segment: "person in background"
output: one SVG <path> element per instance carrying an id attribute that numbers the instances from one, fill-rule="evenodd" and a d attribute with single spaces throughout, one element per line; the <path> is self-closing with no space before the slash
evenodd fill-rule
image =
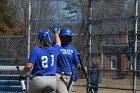
<path id="1" fill-rule="evenodd" d="M 61 43 L 58 33 L 60 31 L 59 28 L 55 27 L 53 31 L 54 33 L 54 37 L 55 43 L 52 47 L 52 33 L 47 29 L 41 29 L 39 32 L 38 39 L 38 43 L 39 41 L 40 46 L 33 48 L 29 57 L 28 61 L 25 65 L 23 69 L 19 78 L 19 80 L 20 80 L 24 79 L 27 75 L 28 72 L 31 71 L 31 73 L 33 76 L 33 77 L 30 83 L 29 89 L 29 93 L 55 93 L 57 86 L 57 80 L 55 76 L 56 73 L 57 59 L 58 54 L 59 56 Z"/>
<path id="2" fill-rule="evenodd" d="M 77 54 L 78 54 L 76 49 L 70 44 L 72 41 L 72 32 L 70 28 L 62 28 L 59 35 L 60 35 L 61 43 L 62 43 L 60 49 L 61 52 L 58 57 L 57 62 L 57 83 L 58 81 L 57 85 L 58 83 L 57 88 L 57 93 L 68 93 L 70 85 L 69 82 L 70 84 L 70 79 L 72 79 L 71 75 L 73 75 L 73 66 L 74 66 L 79 69 L 81 68 L 81 67 Z"/>
<path id="3" fill-rule="evenodd" d="M 95 58 L 95 62 L 94 60 L 90 68 L 91 71 L 90 72 L 89 80 L 90 79 L 89 81 L 91 82 L 89 82 L 91 87 L 90 86 L 89 91 L 92 91 L 93 88 L 94 93 L 98 93 L 98 88 L 99 90 L 100 85 L 102 82 L 102 73 L 101 69 L 102 69 L 99 58 L 97 58 L 96 60 Z"/>

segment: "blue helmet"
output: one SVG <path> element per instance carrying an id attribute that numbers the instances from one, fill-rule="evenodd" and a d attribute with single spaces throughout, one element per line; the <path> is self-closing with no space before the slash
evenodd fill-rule
<path id="1" fill-rule="evenodd" d="M 51 44 L 52 40 L 52 36 L 51 32 L 47 29 L 43 29 L 41 30 L 40 31 L 38 37 L 38 41 L 41 42 L 42 41 L 46 42 L 50 42 Z"/>
<path id="2" fill-rule="evenodd" d="M 72 31 L 68 28 L 62 28 L 60 32 L 60 36 L 65 35 L 73 37 L 72 36 Z"/>

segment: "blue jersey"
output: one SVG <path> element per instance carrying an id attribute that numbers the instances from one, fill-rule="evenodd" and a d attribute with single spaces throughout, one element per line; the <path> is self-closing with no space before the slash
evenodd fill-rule
<path id="1" fill-rule="evenodd" d="M 32 75 L 46 75 L 46 76 L 51 74 L 55 74 L 56 72 L 57 61 L 56 63 L 57 59 L 58 54 L 59 56 L 60 51 L 60 47 L 57 45 L 55 45 L 51 47 L 46 47 L 43 49 L 39 47 L 34 48 L 31 52 L 29 59 L 29 62 L 33 64 L 34 66 L 33 65 Z"/>
<path id="2" fill-rule="evenodd" d="M 66 45 L 68 46 L 61 46 L 60 49 L 61 52 L 58 57 L 57 62 L 57 73 L 66 72 L 72 72 L 72 68 L 73 64 L 78 65 L 76 64 L 80 64 L 77 54 L 77 50 L 72 46 L 70 45 Z"/>

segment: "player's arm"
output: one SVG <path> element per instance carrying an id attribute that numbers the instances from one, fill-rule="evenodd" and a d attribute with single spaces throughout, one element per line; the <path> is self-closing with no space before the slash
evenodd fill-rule
<path id="1" fill-rule="evenodd" d="M 55 43 L 59 45 L 60 47 L 61 45 L 61 41 L 59 37 L 59 34 L 57 33 L 55 33 L 54 36 Z M 57 31 L 60 31 L 60 27 L 59 30 Z"/>
<path id="2" fill-rule="evenodd" d="M 78 53 L 76 49 L 74 47 L 73 50 L 73 61 L 76 67 L 76 68 L 80 70 L 81 69 L 81 65 L 78 57 Z"/>
<path id="3" fill-rule="evenodd" d="M 25 63 L 25 65 L 21 73 L 21 76 L 26 76 L 28 72 L 32 70 L 33 66 L 33 64 L 31 63 Z"/>
<path id="4" fill-rule="evenodd" d="M 57 45 L 61 46 L 61 41 L 59 35 L 60 31 L 59 24 L 55 23 L 53 26 L 53 29 L 52 30 L 54 34 L 54 41 Z"/>

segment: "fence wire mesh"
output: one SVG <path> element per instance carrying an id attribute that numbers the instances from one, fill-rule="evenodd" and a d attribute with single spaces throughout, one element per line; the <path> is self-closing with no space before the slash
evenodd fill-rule
<path id="1" fill-rule="evenodd" d="M 138 12 L 138 16 L 136 16 L 136 2 L 140 3 L 139 0 L 79 0 L 31 0 L 31 20 L 28 20 L 28 10 L 29 2 L 22 0 L 21 1 L 15 0 L 5 0 L 8 2 L 7 9 L 13 9 L 16 13 L 16 17 L 11 14 L 10 15 L 17 24 L 16 29 L 20 31 L 20 35 L 0 35 L 0 50 L 1 48 L 0 57 L 0 66 L 23 66 L 27 60 L 28 56 L 28 44 L 31 49 L 36 46 L 38 46 L 38 41 L 37 39 L 39 30 L 46 28 L 51 30 L 52 24 L 54 22 L 60 23 L 60 28 L 67 27 L 72 28 L 73 34 L 72 44 L 78 51 L 82 59 L 84 66 L 87 66 L 88 71 L 87 73 L 89 82 L 87 82 L 84 75 L 82 71 L 77 70 L 78 76 L 78 81 L 76 82 L 74 92 L 77 93 L 92 93 L 88 90 L 93 87 L 89 83 L 97 76 L 94 76 L 91 80 L 90 76 L 97 71 L 101 71 L 102 75 L 101 77 L 102 81 L 99 87 L 99 93 L 136 93 L 140 93 L 140 80 L 140 76 L 139 72 L 140 66 L 139 51 L 139 19 L 136 25 L 136 19 L 139 18 L 139 10 Z M 1 75 L 11 75 L 15 74 L 18 75 L 17 71 L 15 72 L 7 70 L 7 67 L 5 67 L 5 71 L 3 70 L 0 71 Z M 100 70 L 96 69 L 90 69 L 94 62 L 98 60 L 101 68 Z M 134 59 L 137 53 L 136 64 L 134 64 Z M 137 43 L 137 50 L 135 53 L 135 42 Z M 29 24 L 32 28 L 27 30 Z M 136 65 L 136 71 L 134 71 L 134 65 Z M 135 80 L 134 73 L 136 73 L 136 82 Z M 29 36 L 31 43 L 28 43 Z M 27 34 L 29 30 L 30 30 L 30 35 Z M 138 11 L 140 7 L 138 4 Z M 137 42 L 135 39 L 137 35 Z M 138 32 L 135 33 L 136 29 Z M 4 7 L 4 4 L 1 6 Z M 133 89 L 136 87 L 136 90 Z M 0 31 L 3 32 L 3 30 Z"/>

